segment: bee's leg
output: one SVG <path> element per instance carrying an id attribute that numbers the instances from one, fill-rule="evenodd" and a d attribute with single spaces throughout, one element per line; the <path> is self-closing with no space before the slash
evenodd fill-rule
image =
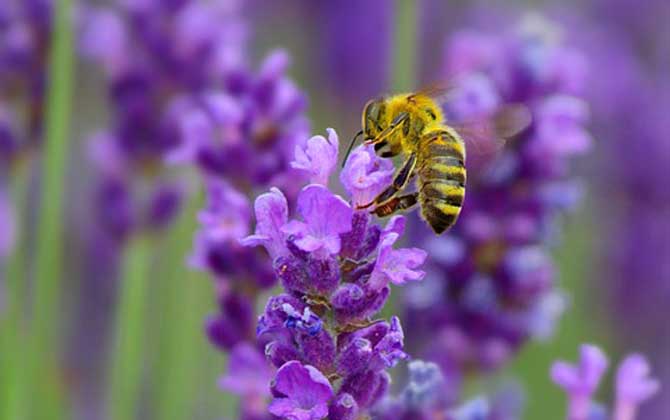
<path id="1" fill-rule="evenodd" d="M 374 200 L 367 204 L 359 206 L 356 209 L 364 209 L 374 205 L 380 205 L 391 199 L 400 191 L 405 188 L 412 176 L 415 168 L 417 156 L 416 153 L 412 153 L 399 170 L 394 178 L 393 183 L 378 195 Z"/>
<path id="2" fill-rule="evenodd" d="M 398 129 L 402 127 L 402 125 L 409 116 L 409 114 L 405 112 L 402 112 L 395 117 L 391 122 L 388 127 L 381 132 L 373 139 L 367 139 L 364 144 L 376 144 L 382 142 L 392 134 Z"/>
<path id="3" fill-rule="evenodd" d="M 417 204 L 418 200 L 418 193 L 417 192 L 410 194 L 396 197 L 377 207 L 371 212 L 375 214 L 379 217 L 386 217 L 394 214 L 400 211 L 404 211 L 413 207 Z"/>
<path id="4" fill-rule="evenodd" d="M 383 158 L 391 158 L 395 156 L 400 152 L 397 151 L 395 152 L 389 148 L 386 147 L 390 145 L 389 144 L 387 140 L 384 140 L 374 145 L 375 153 L 379 156 Z"/>

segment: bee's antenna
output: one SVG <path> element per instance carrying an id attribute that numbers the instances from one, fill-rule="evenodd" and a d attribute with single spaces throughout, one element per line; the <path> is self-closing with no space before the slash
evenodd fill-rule
<path id="1" fill-rule="evenodd" d="M 363 134 L 363 130 L 360 130 L 354 137 L 351 141 L 348 148 L 343 161 L 342 163 L 342 167 L 344 167 L 349 156 L 357 139 Z"/>

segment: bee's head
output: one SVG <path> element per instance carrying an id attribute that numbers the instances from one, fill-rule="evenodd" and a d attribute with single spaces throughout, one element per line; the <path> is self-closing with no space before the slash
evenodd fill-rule
<path id="1" fill-rule="evenodd" d="M 383 121 L 386 111 L 386 105 L 384 100 L 382 98 L 371 100 L 365 105 L 362 118 L 362 127 L 365 140 L 366 139 L 373 139 L 384 129 L 383 125 Z"/>

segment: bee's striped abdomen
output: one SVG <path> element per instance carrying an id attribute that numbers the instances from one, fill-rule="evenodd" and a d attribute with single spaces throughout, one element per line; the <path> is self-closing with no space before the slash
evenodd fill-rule
<path id="1" fill-rule="evenodd" d="M 444 128 L 442 128 L 428 133 L 423 137 L 419 146 L 420 162 L 418 170 L 419 198 L 422 216 L 431 227 L 436 234 L 440 234 L 451 227 L 456 221 L 461 210 L 465 194 L 466 173 L 464 144 L 458 135 Z"/>

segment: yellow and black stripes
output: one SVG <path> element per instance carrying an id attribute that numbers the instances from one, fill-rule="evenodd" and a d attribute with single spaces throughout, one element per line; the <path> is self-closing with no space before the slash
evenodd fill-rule
<path id="1" fill-rule="evenodd" d="M 419 146 L 420 164 L 418 171 L 419 202 L 421 206 L 422 217 L 427 221 L 436 234 L 440 234 L 451 227 L 456 221 L 461 210 L 465 194 L 466 171 L 465 166 L 465 152 L 463 141 L 455 134 L 445 129 L 440 128 L 425 134 Z"/>

